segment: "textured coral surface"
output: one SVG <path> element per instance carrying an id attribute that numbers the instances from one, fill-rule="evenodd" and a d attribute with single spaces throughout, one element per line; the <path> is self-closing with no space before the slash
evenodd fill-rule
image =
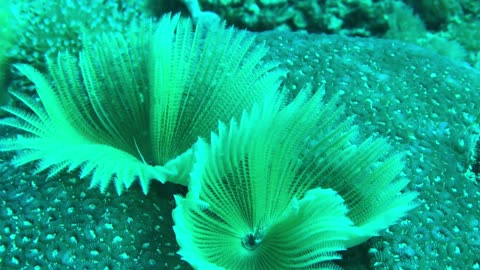
<path id="1" fill-rule="evenodd" d="M 300 34 L 285 32 L 267 32 L 258 35 L 258 42 L 266 42 L 271 48 L 267 57 L 279 62 L 290 71 L 284 84 L 296 91 L 310 82 L 314 88 L 325 83 L 327 99 L 337 92 L 343 92 L 341 102 L 345 104 L 347 113 L 358 115 L 355 119 L 365 137 L 374 134 L 388 137 L 397 150 L 407 152 L 405 173 L 412 181 L 410 189 L 418 191 L 421 204 L 397 225 L 365 244 L 347 251 L 341 264 L 349 269 L 471 269 L 480 265 L 479 208 L 480 185 L 467 172 L 474 161 L 471 156 L 476 141 L 480 82 L 480 73 L 462 63 L 439 56 L 417 47 L 394 41 Z M 0 269 L 44 269 L 49 265 L 58 268 L 92 269 L 92 264 L 98 262 L 112 269 L 190 269 L 175 253 L 177 249 L 171 226 L 172 195 L 184 191 L 176 186 L 155 184 L 146 197 L 136 185 L 119 197 L 111 187 L 110 194 L 101 194 L 96 189 L 88 190 L 88 181 L 75 180 L 75 173 L 65 173 L 45 181 L 45 175 L 32 176 L 32 165 L 16 169 L 9 166 L 9 156 L 2 155 L 0 186 Z M 13 131 L 1 130 L 2 134 Z"/>

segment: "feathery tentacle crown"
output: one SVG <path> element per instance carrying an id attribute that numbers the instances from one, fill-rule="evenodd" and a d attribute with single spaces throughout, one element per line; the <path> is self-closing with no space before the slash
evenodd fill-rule
<path id="1" fill-rule="evenodd" d="M 253 39 L 248 33 L 225 28 L 222 24 L 205 26 L 200 20 L 195 29 L 189 19 L 166 15 L 155 26 L 150 23 L 124 36 L 117 33 L 109 33 L 97 38 L 85 37 L 84 48 L 77 58 L 66 52 L 60 53 L 56 59 L 48 59 L 48 76 L 43 75 L 31 66 L 17 65 L 18 69 L 35 84 L 41 104 L 23 94 L 15 94 L 16 98 L 30 109 L 4 108 L 15 117 L 1 120 L 0 124 L 14 127 L 25 132 L 25 136 L 0 140 L 1 151 L 20 151 L 14 161 L 17 166 L 37 160 L 37 172 L 50 168 L 49 174 L 53 175 L 64 169 L 71 170 L 81 168 L 81 177 L 91 176 L 91 186 L 99 186 L 103 192 L 112 180 L 119 194 L 138 179 L 144 192 L 148 192 L 149 183 L 153 178 L 162 182 L 167 180 L 185 184 L 192 164 L 192 153 L 190 149 L 199 136 L 208 136 L 209 132 L 215 129 L 218 120 L 226 121 L 232 117 L 239 116 L 242 110 L 250 107 L 263 95 L 277 89 L 263 86 L 279 85 L 282 72 L 276 68 L 276 64 L 265 64 L 260 62 L 266 53 L 266 46 L 253 46 Z"/>
<path id="2" fill-rule="evenodd" d="M 322 89 L 313 94 L 304 89 L 290 104 L 284 95 L 277 92 L 283 72 L 275 64 L 261 61 L 267 52 L 264 46 L 255 46 L 248 33 L 225 28 L 222 24 L 205 26 L 201 20 L 194 29 L 190 20 L 168 15 L 155 24 L 148 24 L 124 36 L 112 33 L 97 37 L 85 37 L 84 48 L 78 58 L 63 52 L 55 59 L 48 59 L 48 76 L 27 65 L 17 65 L 18 69 L 35 84 L 41 103 L 21 93 L 13 94 L 28 110 L 11 107 L 4 108 L 14 116 L 0 120 L 0 124 L 23 130 L 22 136 L 0 140 L 0 151 L 19 151 L 13 163 L 17 165 L 37 161 L 37 171 L 49 170 L 49 174 L 80 168 L 80 177 L 91 176 L 91 186 L 99 186 L 103 192 L 113 180 L 116 190 L 119 194 L 138 179 L 145 194 L 152 179 L 188 184 L 189 191 L 185 197 L 175 196 L 177 206 L 173 213 L 174 228 L 182 257 L 197 269 L 339 269 L 331 261 L 340 258 L 338 251 L 359 244 L 392 224 L 413 207 L 416 194 L 403 191 L 409 180 L 399 176 L 403 166 L 401 155 L 390 155 L 386 139 L 371 138 L 357 145 L 356 139 L 358 132 L 351 119 L 343 120 L 343 108 L 336 105 L 336 99 L 323 104 Z M 209 142 L 199 138 L 205 138 L 213 131 Z"/>
<path id="3" fill-rule="evenodd" d="M 182 257 L 197 269 L 339 269 L 328 261 L 339 258 L 338 251 L 359 244 L 392 224 L 414 206 L 415 193 L 401 192 L 409 181 L 397 176 L 404 165 L 398 155 L 384 158 L 387 145 L 384 139 L 370 139 L 358 145 L 354 145 L 358 130 L 352 126 L 351 118 L 342 122 L 343 108 L 336 108 L 335 100 L 323 105 L 321 89 L 312 96 L 305 89 L 287 106 L 282 96 L 271 97 L 241 116 L 239 121 L 231 120 L 228 125 L 221 123 L 217 133 L 212 133 L 210 145 L 202 141 L 196 147 L 195 155 L 196 161 L 186 197 L 176 196 L 177 206 L 173 213 L 175 224 L 174 228 Z"/>

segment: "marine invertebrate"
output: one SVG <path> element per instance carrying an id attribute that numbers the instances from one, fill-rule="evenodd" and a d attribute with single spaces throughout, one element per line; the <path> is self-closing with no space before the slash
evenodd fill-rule
<path id="1" fill-rule="evenodd" d="M 53 79 L 53 83 L 33 67 L 26 65 L 17 65 L 18 69 L 35 84 L 41 104 L 21 93 L 14 94 L 16 98 L 31 110 L 26 110 L 10 107 L 4 108 L 15 117 L 1 120 L 0 124 L 23 130 L 27 135 L 0 140 L 0 151 L 20 151 L 13 161 L 16 166 L 37 160 L 37 172 L 50 168 L 49 174 L 54 175 L 63 169 L 72 170 L 81 168 L 80 177 L 91 175 L 91 186 L 99 186 L 103 192 L 113 180 L 118 194 L 138 179 L 144 192 L 148 192 L 149 183 L 153 179 L 163 182 L 168 180 L 184 184 L 191 165 L 191 146 L 199 136 L 205 136 L 216 127 L 218 120 L 226 120 L 252 105 L 257 99 L 276 87 L 264 89 L 264 85 L 278 85 L 281 72 L 274 63 L 260 63 L 267 50 L 264 46 L 252 47 L 253 39 L 244 32 L 225 28 L 223 24 L 205 25 L 200 21 L 194 30 L 190 20 L 166 14 L 157 25 L 146 23 L 140 32 L 135 27 L 127 36 L 111 33 L 98 38 L 85 36 L 84 50 L 80 54 L 78 59 L 68 53 L 60 53 L 56 59 L 48 59 L 49 74 Z"/>
<path id="2" fill-rule="evenodd" d="M 322 104 L 322 89 L 312 96 L 305 89 L 287 106 L 283 95 L 268 98 L 249 113 L 244 113 L 239 121 L 231 120 L 228 126 L 220 123 L 218 134 L 212 134 L 211 146 L 204 142 L 199 143 L 195 152 L 196 161 L 186 197 L 176 196 L 177 207 L 173 212 L 177 241 L 181 247 L 179 254 L 196 269 L 338 269 L 328 261 L 339 258 L 337 251 L 356 245 L 375 235 L 395 222 L 414 206 L 415 193 L 402 192 L 409 180 L 398 176 L 403 166 L 400 155 L 387 155 L 388 145 L 384 139 L 370 139 L 357 145 L 355 141 L 358 130 L 351 125 L 351 120 L 339 121 L 343 114 L 343 108 L 336 108 L 335 100 Z"/>

